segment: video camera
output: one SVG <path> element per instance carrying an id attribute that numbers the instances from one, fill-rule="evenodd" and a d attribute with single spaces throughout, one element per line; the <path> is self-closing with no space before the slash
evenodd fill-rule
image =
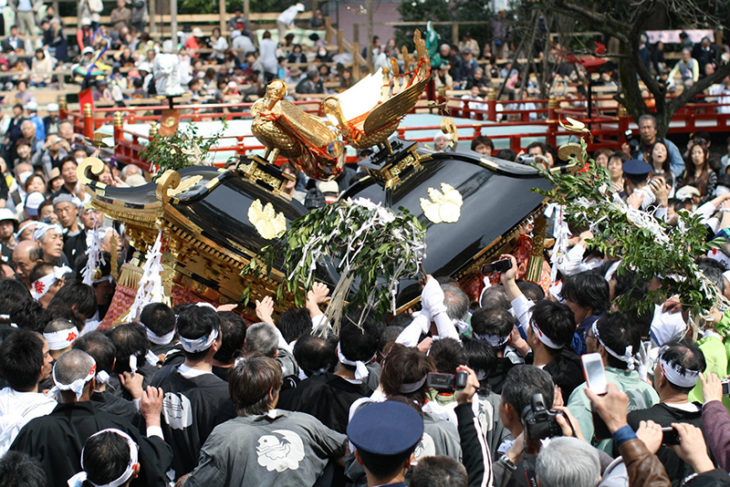
<path id="1" fill-rule="evenodd" d="M 430 387 L 439 391 L 452 392 L 458 389 L 463 389 L 466 387 L 468 376 L 468 372 L 461 371 L 456 374 L 441 373 L 435 372 L 428 373 L 427 378 L 427 385 Z"/>
<path id="2" fill-rule="evenodd" d="M 563 435 L 562 430 L 556 419 L 557 415 L 562 414 L 562 412 L 547 408 L 542 394 L 538 393 L 531 396 L 531 404 L 525 407 L 523 410 L 521 419 L 524 427 L 526 440 L 537 440 Z"/>

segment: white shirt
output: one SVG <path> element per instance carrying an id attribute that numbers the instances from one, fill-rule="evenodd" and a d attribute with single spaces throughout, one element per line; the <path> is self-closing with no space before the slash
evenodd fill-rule
<path id="1" fill-rule="evenodd" d="M 57 404 L 55 400 L 37 392 L 19 392 L 14 390 L 9 387 L 0 390 L 0 456 L 5 455 L 21 428 L 31 420 L 51 413 Z"/>
<path id="2" fill-rule="evenodd" d="M 291 6 L 284 11 L 278 16 L 277 21 L 282 23 L 288 26 L 292 25 L 299 11 L 296 4 Z"/>

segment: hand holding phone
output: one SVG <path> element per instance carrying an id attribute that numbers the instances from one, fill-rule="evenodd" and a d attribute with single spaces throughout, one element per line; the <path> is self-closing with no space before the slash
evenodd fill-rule
<path id="1" fill-rule="evenodd" d="M 593 392 L 598 395 L 602 395 L 607 393 L 607 387 L 608 383 L 605 372 L 601 356 L 597 353 L 589 353 L 581 356 L 581 360 L 587 387 Z"/>
<path id="2" fill-rule="evenodd" d="M 504 272 L 512 268 L 512 264 L 511 259 L 507 258 L 492 262 L 488 264 L 484 264 L 481 269 L 483 274 L 489 274 L 497 272 Z"/>

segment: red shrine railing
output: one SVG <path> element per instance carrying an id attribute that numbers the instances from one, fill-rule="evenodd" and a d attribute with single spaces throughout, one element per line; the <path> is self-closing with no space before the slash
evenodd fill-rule
<path id="1" fill-rule="evenodd" d="M 456 124 L 460 140 L 470 140 L 479 135 L 487 135 L 501 147 L 500 140 L 508 140 L 508 147 L 517 153 L 536 139 L 555 145 L 559 136 L 576 136 L 560 127 L 559 120 L 569 116 L 589 125 L 594 140 L 587 140 L 589 151 L 605 148 L 618 149 L 625 140 L 624 134 L 630 128 L 633 121 L 623 108 L 619 107 L 612 96 L 593 96 L 592 118 L 587 117 L 587 99 L 576 97 L 506 101 L 491 96 L 485 100 L 441 96 L 434 105 L 424 105 L 414 111 L 422 113 L 439 112 L 471 121 Z M 150 165 L 141 159 L 140 154 L 150 137 L 125 129 L 124 124 L 148 124 L 159 123 L 162 110 L 167 109 L 168 105 L 98 108 L 92 111 L 88 104 L 81 113 L 61 113 L 61 117 L 71 118 L 76 132 L 93 140 L 95 131 L 105 125 L 113 127 L 114 155 L 119 162 L 135 164 L 147 170 Z M 670 133 L 691 133 L 701 129 L 710 132 L 730 132 L 730 103 L 717 103 L 711 96 L 700 96 L 677 111 L 672 118 Z M 181 122 L 191 121 L 195 122 L 250 119 L 250 103 L 234 104 L 207 104 L 178 106 Z M 253 150 L 263 150 L 264 146 L 252 136 L 224 136 L 212 151 L 241 155 Z M 401 126 L 396 131 L 400 138 L 422 142 L 431 142 L 434 136 L 422 137 L 424 131 L 434 134 L 440 130 L 440 126 Z M 321 115 L 319 100 L 294 102 L 309 113 Z M 510 133 L 500 133 L 497 129 L 508 128 Z M 157 133 L 152 127 L 149 134 Z"/>

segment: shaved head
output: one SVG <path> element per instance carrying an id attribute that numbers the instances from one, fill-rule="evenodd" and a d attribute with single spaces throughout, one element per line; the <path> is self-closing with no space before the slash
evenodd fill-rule
<path id="1" fill-rule="evenodd" d="M 85 380 L 95 365 L 94 359 L 87 353 L 80 350 L 72 349 L 59 357 L 54 367 L 54 377 L 61 385 L 68 385 L 79 379 Z"/>

